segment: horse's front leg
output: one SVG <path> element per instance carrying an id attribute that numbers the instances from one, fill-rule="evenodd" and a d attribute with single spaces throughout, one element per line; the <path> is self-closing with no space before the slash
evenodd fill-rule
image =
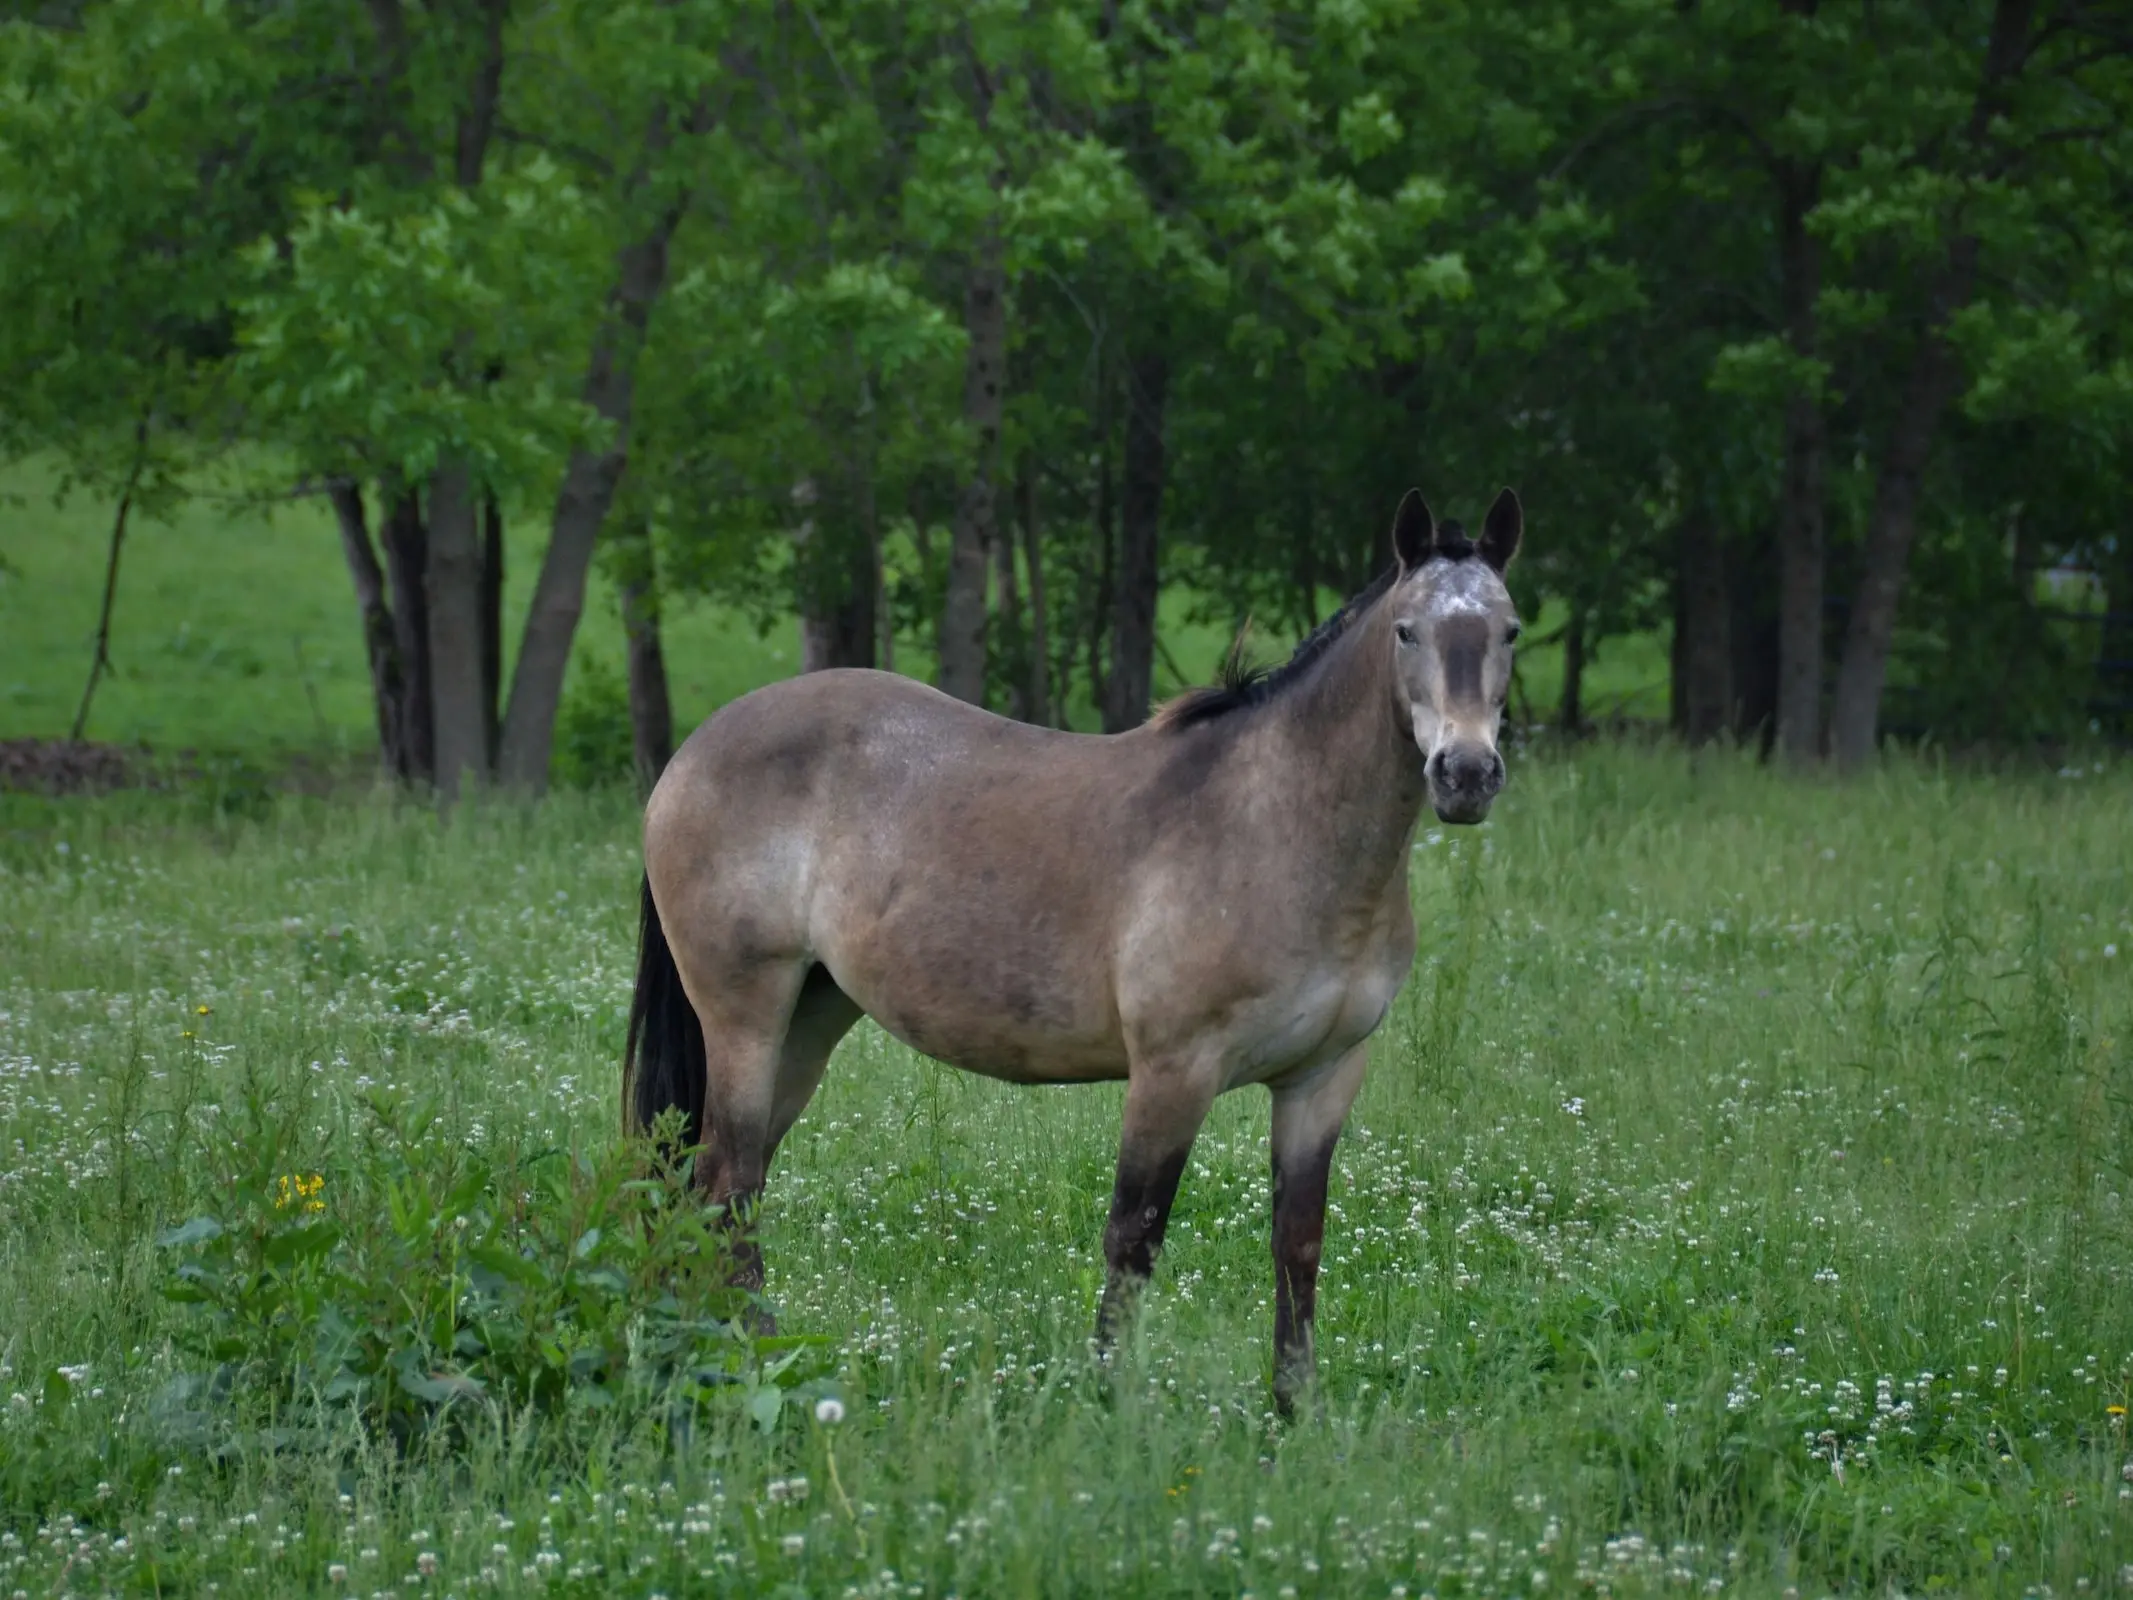
<path id="1" fill-rule="evenodd" d="M 1106 1279 L 1095 1336 L 1100 1355 L 1108 1356 L 1136 1305 L 1160 1251 L 1168 1219 L 1190 1151 L 1219 1087 L 1218 1075 L 1184 1062 L 1135 1062 L 1128 1083 L 1113 1201 L 1104 1237 Z"/>
<path id="2" fill-rule="evenodd" d="M 1272 1247 L 1275 1281 L 1273 1384 L 1276 1409 L 1284 1418 L 1293 1416 L 1296 1403 L 1315 1383 L 1315 1308 L 1330 1168 L 1338 1136 L 1364 1078 L 1368 1047 L 1359 1045 L 1304 1078 L 1275 1086 L 1271 1128 L 1272 1182 Z"/>

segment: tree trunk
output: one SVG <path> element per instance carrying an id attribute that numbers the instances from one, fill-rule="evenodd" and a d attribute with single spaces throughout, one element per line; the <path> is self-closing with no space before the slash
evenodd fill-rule
<path id="1" fill-rule="evenodd" d="M 401 749 L 393 762 L 396 773 L 409 783 L 426 784 L 433 780 L 435 769 L 426 570 L 429 543 L 418 494 L 411 488 L 386 489 L 387 507 L 384 538 L 397 655 L 401 664 Z"/>
<path id="2" fill-rule="evenodd" d="M 1025 455 L 1018 490 L 1018 503 L 1030 599 L 1029 666 L 1026 696 L 1028 721 L 1046 727 L 1052 723 L 1049 672 L 1049 621 L 1038 513 L 1037 475 L 1032 462 Z"/>
<path id="3" fill-rule="evenodd" d="M 480 183 L 499 105 L 504 59 L 503 31 L 510 0 L 481 0 L 481 51 L 455 127 L 455 177 L 461 188 L 472 189 Z"/>
<path id="4" fill-rule="evenodd" d="M 1582 610 L 1574 610 L 1566 624 L 1563 638 L 1564 658 L 1563 683 L 1558 715 L 1558 725 L 1562 732 L 1575 736 L 1583 731 L 1582 680 L 1586 664 L 1585 614 Z"/>
<path id="5" fill-rule="evenodd" d="M 840 572 L 832 572 L 823 580 L 831 592 L 811 594 L 804 599 L 801 612 L 802 672 L 811 672 L 835 668 L 870 668 L 875 666 L 877 598 L 872 586 L 873 566 L 865 547 L 855 539 L 846 539 L 850 548 L 831 557 L 842 556 Z"/>
<path id="6" fill-rule="evenodd" d="M 470 775 L 475 787 L 487 787 L 493 776 L 498 743 L 493 657 L 500 657 L 500 642 L 491 638 L 490 552 L 482 515 L 484 503 L 465 458 L 446 458 L 432 472 L 429 487 L 429 552 L 425 575 L 436 782 L 444 800 L 456 800 Z M 508 0 L 480 0 L 480 46 L 454 124 L 453 177 L 460 190 L 472 192 L 481 184 L 498 111 L 504 62 L 503 31 Z M 472 340 L 463 335 L 458 345 L 463 359 Z"/>
<path id="7" fill-rule="evenodd" d="M 1100 373 L 1097 401 L 1098 475 L 1096 488 L 1094 590 L 1087 614 L 1087 668 L 1093 704 L 1101 718 L 1109 705 L 1107 651 L 1113 601 L 1117 551 L 1116 504 L 1108 387 Z"/>
<path id="8" fill-rule="evenodd" d="M 871 663 L 884 671 L 895 672 L 894 618 L 885 580 L 885 565 L 874 474 L 875 452 L 870 434 L 867 450 L 856 475 L 856 508 L 865 550 L 865 590 L 873 606 Z"/>
<path id="9" fill-rule="evenodd" d="M 1941 417 L 1960 388 L 1958 355 L 1946 336 L 1949 324 L 1970 298 L 1977 272 L 1980 239 L 1953 218 L 1945 261 L 1935 277 L 1892 431 L 1877 475 L 1862 572 L 1848 624 L 1831 716 L 1831 749 L 1841 769 L 1856 770 L 1872 759 L 1877 746 L 1879 708 L 1916 522 L 1923 480 Z M 2006 90 L 2028 57 L 2035 0 L 1996 0 L 1979 86 L 1962 142 L 1982 159 L 1991 122 L 2003 111 Z"/>
<path id="10" fill-rule="evenodd" d="M 959 501 L 952 535 L 940 633 L 940 687 L 947 693 L 972 704 L 984 704 L 987 673 L 987 562 L 997 534 L 997 483 L 1007 337 L 1003 257 L 998 232 L 989 230 L 979 245 L 967 285 L 965 307 L 968 338 L 963 417 L 975 436 L 976 458 Z"/>
<path id="11" fill-rule="evenodd" d="M 1724 564 L 1729 603 L 1731 730 L 1743 742 L 1754 740 L 1766 756 L 1775 738 L 1779 676 L 1779 623 L 1777 599 L 1779 555 L 1775 533 L 1766 530 L 1726 547 Z"/>
<path id="12" fill-rule="evenodd" d="M 1803 386 L 1788 400 L 1785 417 L 1785 456 L 1779 522 L 1779 583 L 1777 745 L 1787 762 L 1796 767 L 1814 764 L 1820 758 L 1823 681 L 1823 605 L 1825 582 L 1824 488 L 1825 428 L 1819 395 Z M 1820 168 L 1787 165 L 1780 172 L 1780 228 L 1781 289 L 1788 342 L 1796 360 L 1814 360 L 1817 347 L 1816 305 L 1820 280 L 1820 247 L 1806 223 L 1819 199 Z"/>
<path id="13" fill-rule="evenodd" d="M 369 531 L 361 488 L 351 480 L 338 480 L 329 487 L 329 497 L 337 519 L 344 556 L 352 578 L 362 622 L 366 657 L 370 675 L 381 762 L 397 781 L 408 780 L 406 742 L 403 731 L 405 695 L 393 615 L 386 597 L 385 580 Z"/>
<path id="14" fill-rule="evenodd" d="M 618 254 L 616 276 L 590 356 L 583 392 L 586 403 L 612 430 L 607 445 L 573 450 L 557 494 L 550 536 L 525 624 L 500 740 L 498 775 L 502 784 L 529 794 L 541 793 L 548 781 L 555 722 L 575 630 L 583 609 L 586 580 L 597 538 L 626 468 L 635 368 L 651 311 L 666 282 L 671 241 L 686 209 L 686 195 L 668 202 Z M 635 173 L 629 187 L 640 192 L 649 180 L 648 166 L 672 141 L 666 116 L 660 115 L 648 135 L 647 168 Z"/>
<path id="15" fill-rule="evenodd" d="M 1117 732 L 1139 725 L 1147 717 L 1152 687 L 1156 610 L 1160 579 L 1158 539 L 1166 472 L 1164 435 L 1169 372 L 1166 354 L 1144 350 L 1128 362 L 1128 402 L 1121 499 L 1121 540 L 1113 619 L 1111 663 L 1104 715 L 1105 731 Z"/>
<path id="16" fill-rule="evenodd" d="M 815 479 L 803 479 L 793 490 L 794 504 L 808 509 L 795 531 L 802 673 L 838 668 L 872 668 L 875 663 L 875 629 L 880 607 L 875 587 L 877 572 L 872 551 L 861 530 L 850 526 L 841 506 L 833 503 L 826 523 L 814 512 L 821 498 Z"/>
<path id="17" fill-rule="evenodd" d="M 501 732 L 503 593 L 505 577 L 504 529 L 500 502 L 492 491 L 484 499 L 481 580 L 480 584 L 482 704 L 487 771 L 494 773 L 499 752 Z"/>
<path id="18" fill-rule="evenodd" d="M 1014 720 L 1029 721 L 1028 660 L 1016 559 L 1016 540 L 1005 526 L 996 527 L 993 548 L 999 622 L 996 658 L 1008 685 L 1006 714 Z"/>
<path id="19" fill-rule="evenodd" d="M 1676 584 L 1676 632 L 1674 654 L 1674 718 L 1677 732 L 1689 744 L 1700 745 L 1718 738 L 1731 729 L 1735 698 L 1732 681 L 1731 594 L 1728 586 L 1724 545 L 1707 512 L 1697 511 L 1688 518 L 1681 529 Z"/>
<path id="20" fill-rule="evenodd" d="M 1871 759 L 1877 747 L 1879 710 L 1907 567 L 1916 529 L 1918 501 L 1938 425 L 1960 382 L 1957 354 L 1944 336 L 1948 321 L 1968 297 L 1977 255 L 1977 239 L 1965 236 L 1951 248 L 1948 265 L 1935 285 L 1930 314 L 1905 382 L 1897 416 L 1877 475 L 1860 580 L 1853 600 L 1830 718 L 1832 752 L 1841 770 L 1855 771 Z"/>
<path id="21" fill-rule="evenodd" d="M 2115 541 L 2115 560 L 2104 574 L 2104 614 L 2100 628 L 2095 667 L 2095 709 L 2103 730 L 2121 739 L 2133 735 L 2133 540 L 2122 536 Z"/>
<path id="22" fill-rule="evenodd" d="M 483 562 L 476 493 L 465 461 L 453 460 L 441 465 L 431 477 L 429 496 L 429 549 L 426 576 L 436 783 L 445 800 L 457 799 L 464 786 L 485 787 L 489 774 L 486 731 L 488 717 L 483 710 Z"/>
<path id="23" fill-rule="evenodd" d="M 640 791 L 648 793 L 663 771 L 673 751 L 673 723 L 669 682 L 664 658 L 656 559 L 649 523 L 641 517 L 632 520 L 623 536 L 627 544 L 621 567 L 621 613 L 626 636 L 629 710 L 632 731 L 633 763 Z"/>

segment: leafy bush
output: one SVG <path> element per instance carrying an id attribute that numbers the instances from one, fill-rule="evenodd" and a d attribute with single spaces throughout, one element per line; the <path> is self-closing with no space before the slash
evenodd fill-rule
<path id="1" fill-rule="evenodd" d="M 633 772 L 634 754 L 627 685 L 622 676 L 602 658 L 580 651 L 573 658 L 568 685 L 558 712 L 554 748 L 554 778 L 560 785 L 594 787 L 628 780 Z"/>
<path id="2" fill-rule="evenodd" d="M 232 1140 L 234 1178 L 220 1214 L 200 1214 L 159 1236 L 175 1257 L 163 1293 L 197 1312 L 181 1327 L 180 1345 L 201 1363 L 167 1390 L 159 1411 L 177 1439 L 222 1450 L 243 1442 L 290 1444 L 349 1424 L 404 1445 L 474 1416 L 540 1416 L 568 1409 L 663 1404 L 679 1419 L 706 1407 L 738 1409 L 766 1431 L 776 1426 L 818 1340 L 753 1337 L 751 1297 L 727 1283 L 730 1262 L 716 1212 L 699 1204 L 677 1177 L 652 1169 L 636 1146 L 508 1159 L 446 1139 L 434 1115 L 380 1099 L 370 1105 L 372 1125 L 346 1160 L 318 1173 L 288 1172 L 277 1141 L 246 1163 L 243 1140 Z"/>

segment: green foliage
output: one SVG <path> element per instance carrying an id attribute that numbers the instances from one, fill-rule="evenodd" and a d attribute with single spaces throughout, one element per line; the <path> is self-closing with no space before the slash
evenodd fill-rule
<path id="1" fill-rule="evenodd" d="M 601 655 L 582 654 L 575 660 L 557 721 L 555 761 L 557 781 L 570 787 L 595 787 L 627 781 L 633 771 L 633 741 L 626 683 Z"/>
<path id="2" fill-rule="evenodd" d="M 360 475 L 381 470 L 417 481 L 447 455 L 464 457 L 485 483 L 538 484 L 573 445 L 601 435 L 576 395 L 581 375 L 570 355 L 586 342 L 585 313 L 602 289 L 579 191 L 552 163 L 533 160 L 471 195 L 455 189 L 414 201 L 385 194 L 372 207 L 315 201 L 302 206 L 284 238 L 259 240 L 243 262 L 248 290 L 237 302 L 242 349 L 232 371 L 253 404 L 278 421 L 284 443 L 313 471 Z"/>
<path id="3" fill-rule="evenodd" d="M 1443 514 L 1471 518 L 1499 483 L 1516 482 L 1533 516 L 1520 599 L 1576 615 L 1589 642 L 1667 625 L 1685 528 L 1752 555 L 1735 597 L 1752 612 L 1783 514 L 1786 409 L 1808 396 L 1828 442 L 1822 496 L 1834 594 L 1856 586 L 1885 473 L 1917 474 L 1924 548 L 1966 547 L 1905 569 L 1895 680 L 1919 680 L 2007 617 L 2028 578 L 1994 562 L 1996 532 L 2052 482 L 2070 504 L 2023 554 L 2116 567 L 2127 503 L 2132 76 L 2126 39 L 2074 0 L 1873 10 L 1742 0 L 1667 8 L 1570 0 L 1508 8 L 1153 1 L 1111 8 L 759 3 L 226 7 L 134 0 L 0 22 L 0 222 L 24 242 L 0 264 L 0 452 L 42 452 L 103 494 L 138 475 L 144 509 L 166 513 L 218 457 L 257 489 L 343 475 L 398 494 L 450 460 L 513 508 L 553 506 L 572 451 L 626 443 L 617 511 L 650 528 L 668 594 L 710 597 L 767 626 L 888 586 L 907 661 L 927 659 L 946 576 L 939 554 L 975 457 L 962 374 L 972 260 L 998 244 L 1010 342 L 1003 474 L 1037 511 L 1060 701 L 1089 697 L 1106 671 L 1129 399 L 1155 356 L 1166 374 L 1160 575 L 1188 590 L 1197 620 L 1301 630 L 1381 564 L 1387 510 L 1418 480 Z M 644 336 L 613 348 L 621 267 L 656 218 L 675 221 Z M 1944 335 L 1957 356 L 1916 467 L 1895 459 L 1921 350 Z M 633 380 L 625 425 L 590 406 L 615 349 Z M 1992 719 L 1969 680 L 1932 713 L 1950 735 Z M 2013 20 L 2020 48 L 1993 59 L 1987 41 Z M 1816 265 L 1787 291 L 1794 245 Z M 1019 533 L 1020 493 L 996 507 Z"/>
<path id="4" fill-rule="evenodd" d="M 177 1345 L 201 1366 L 179 1373 L 154 1405 L 170 1441 L 224 1455 L 259 1448 L 332 1450 L 347 1430 L 410 1447 L 442 1428 L 498 1427 L 581 1408 L 656 1408 L 679 1424 L 703 1406 L 735 1408 L 765 1430 L 776 1427 L 810 1341 L 749 1336 L 749 1296 L 726 1285 L 730 1262 L 717 1216 L 692 1199 L 680 1177 L 631 1146 L 511 1157 L 452 1142 L 434 1109 L 374 1097 L 354 1137 L 308 1172 L 278 1137 L 278 1119 L 256 1104 L 221 1125 L 238 1134 L 207 1158 L 226 1173 L 219 1207 L 166 1230 L 155 1241 L 172 1261 L 161 1293 L 194 1312 L 173 1330 Z"/>

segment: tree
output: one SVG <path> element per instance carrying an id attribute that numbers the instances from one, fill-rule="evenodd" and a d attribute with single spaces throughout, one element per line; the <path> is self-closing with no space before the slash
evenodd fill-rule
<path id="1" fill-rule="evenodd" d="M 2034 261 L 2033 242 L 2050 236 L 2066 219 L 2051 214 L 2069 192 L 2051 179 L 2089 145 L 2124 135 L 2122 74 L 2114 71 L 2133 50 L 2133 38 L 2101 9 L 2075 3 L 2042 7 L 2033 0 L 1995 0 L 1980 52 L 1968 32 L 1921 37 L 1910 52 L 1918 68 L 1969 85 L 1958 105 L 1904 124 L 1891 116 L 1845 191 L 1835 198 L 1831 228 L 1847 251 L 1885 250 L 1906 293 L 1909 346 L 1878 458 L 1858 589 L 1847 628 L 1831 718 L 1831 749 L 1841 766 L 1857 768 L 1873 753 L 1900 601 L 1934 450 L 1945 415 L 1964 387 L 1962 331 L 1990 324 L 1972 313 L 1987 284 L 2020 280 Z M 2091 214 L 2076 224 L 2120 232 L 2124 220 Z M 1915 150 L 1927 157 L 1914 165 L 1898 153 Z"/>

